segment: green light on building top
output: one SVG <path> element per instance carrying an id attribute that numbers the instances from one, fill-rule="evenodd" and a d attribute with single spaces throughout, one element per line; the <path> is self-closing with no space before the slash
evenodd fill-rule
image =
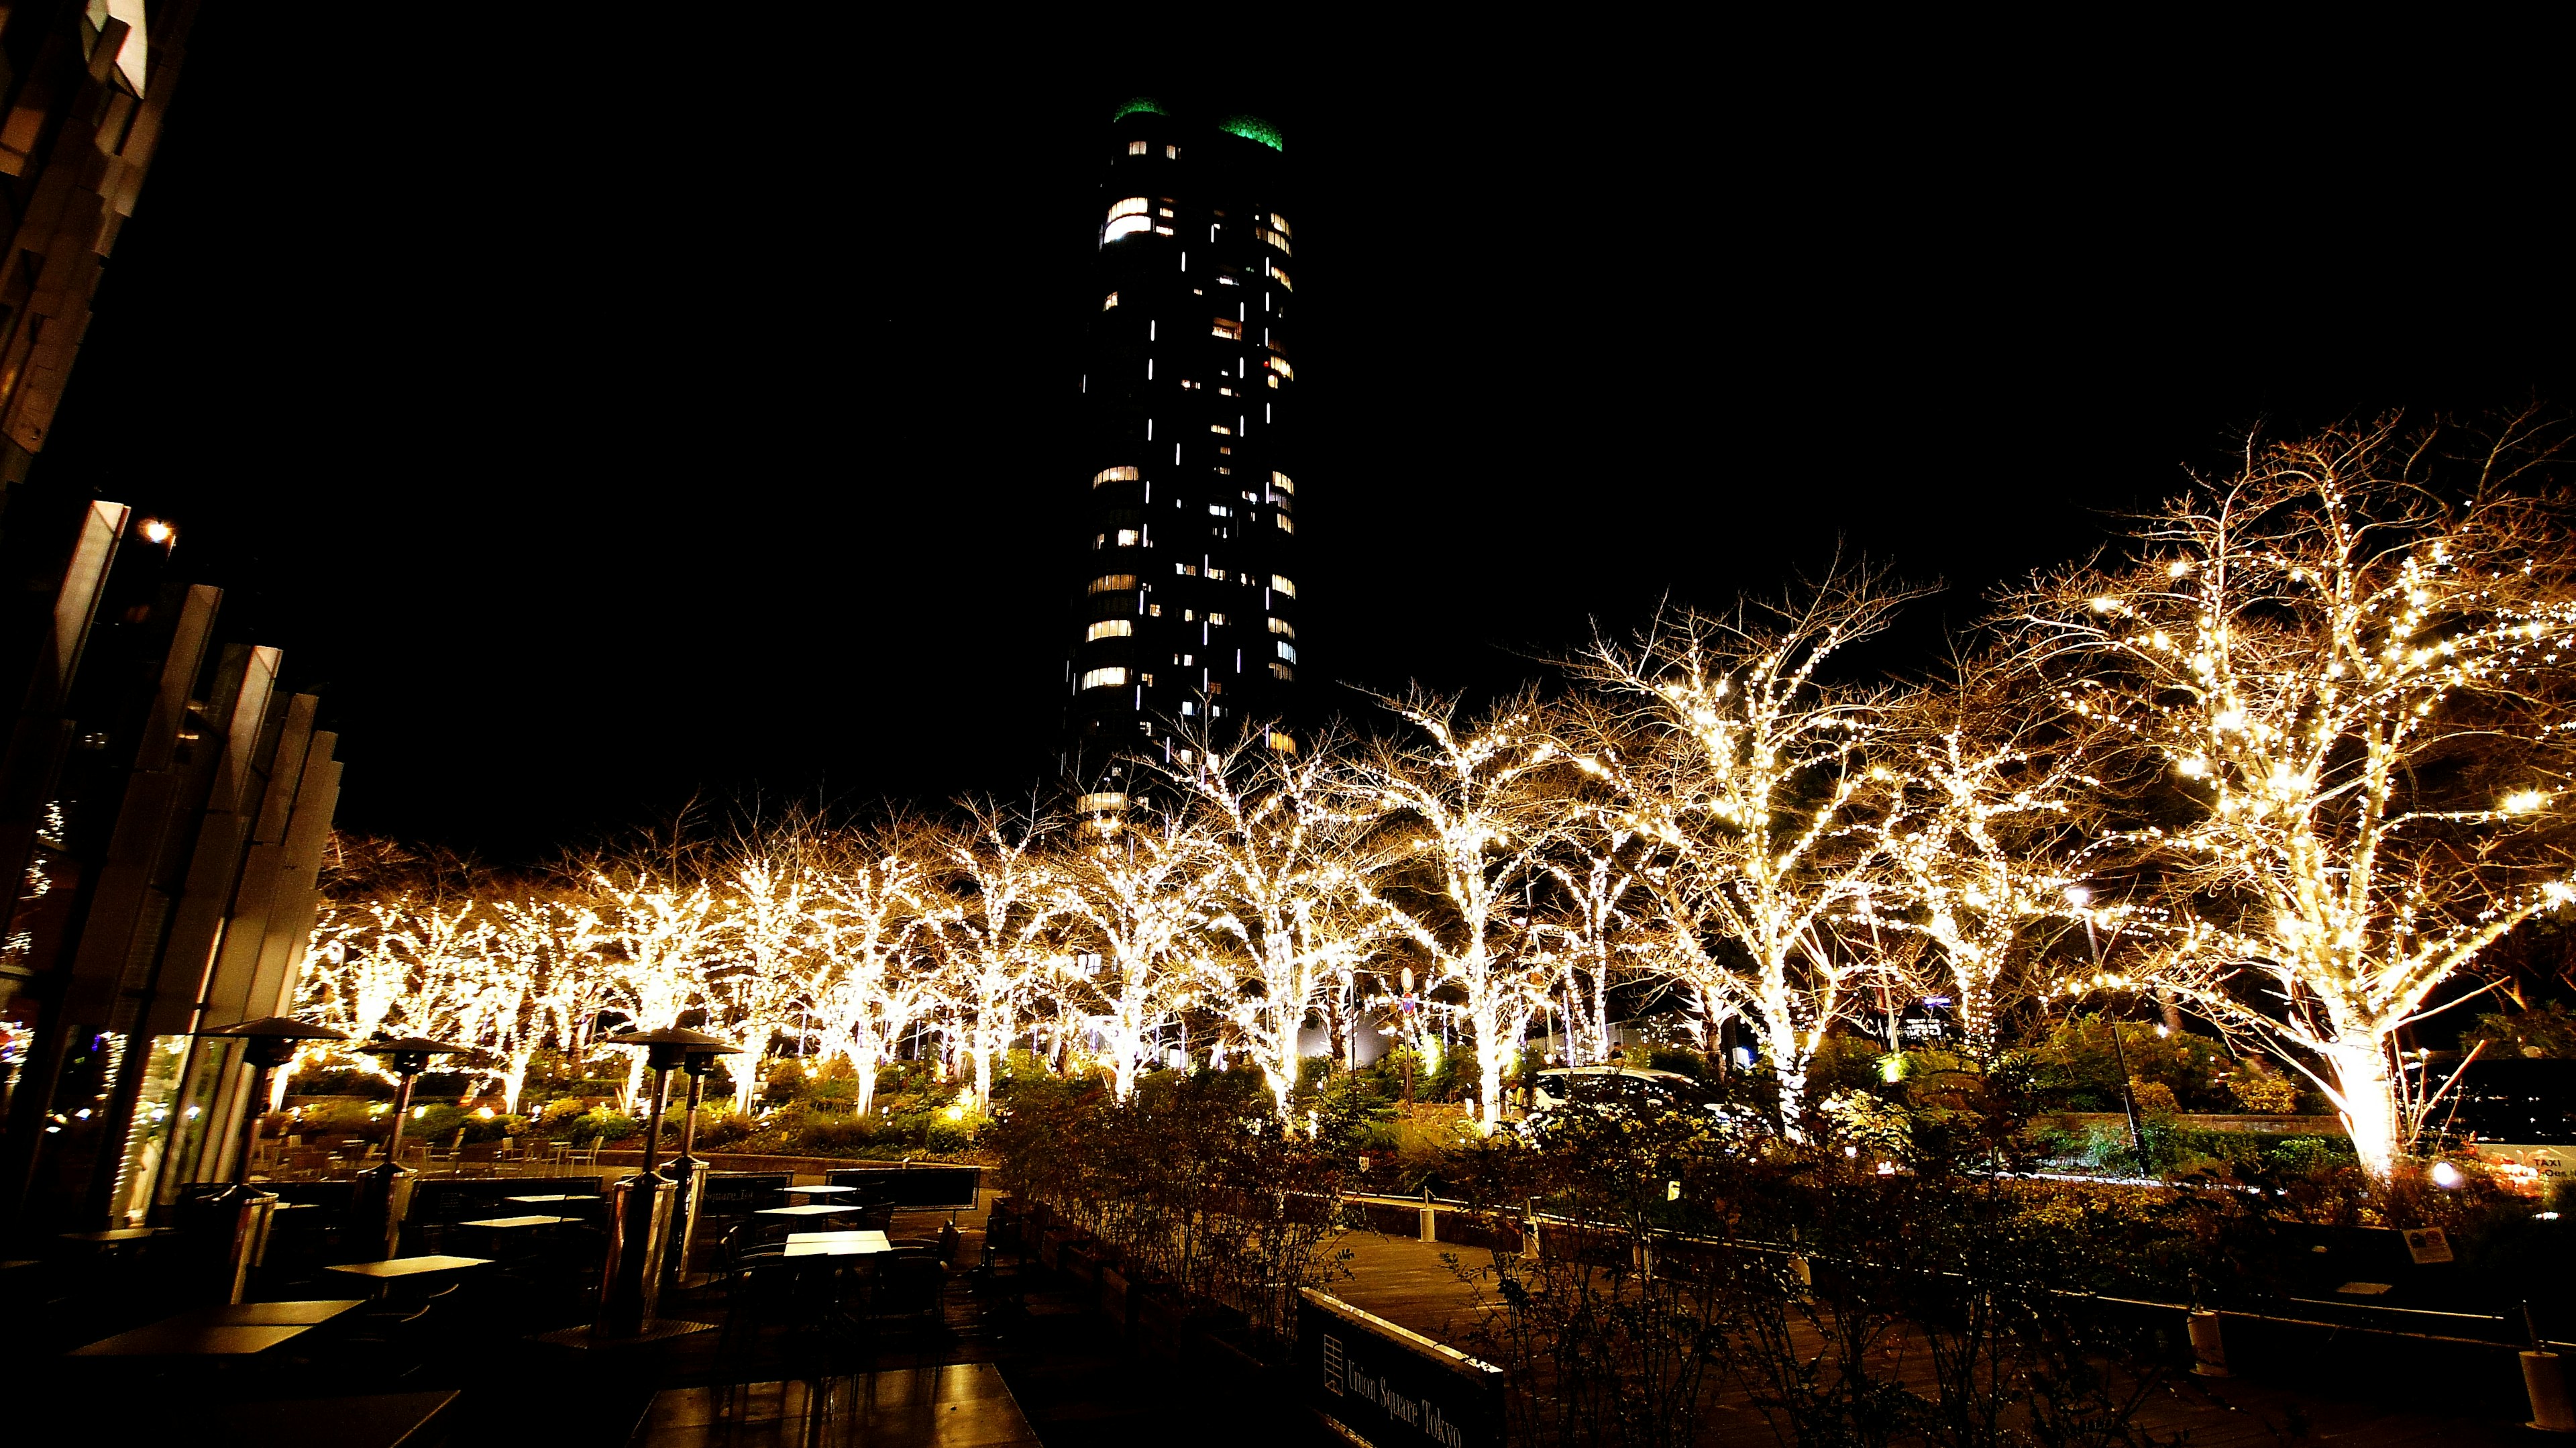
<path id="1" fill-rule="evenodd" d="M 1164 116 L 1169 114 L 1162 104 L 1152 97 L 1140 96 L 1128 100 L 1115 110 L 1112 117 L 1113 123 L 1132 114 L 1141 113 Z"/>
<path id="2" fill-rule="evenodd" d="M 1284 151 L 1284 139 L 1278 129 L 1270 123 L 1255 116 L 1239 114 L 1221 121 L 1219 129 L 1251 140 L 1275 150 Z"/>

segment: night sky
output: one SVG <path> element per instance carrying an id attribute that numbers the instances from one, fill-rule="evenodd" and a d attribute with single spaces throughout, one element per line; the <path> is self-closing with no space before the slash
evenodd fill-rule
<path id="1" fill-rule="evenodd" d="M 41 469 L 177 520 L 184 568 L 225 588 L 232 636 L 275 644 L 342 734 L 344 827 L 526 859 L 707 796 L 825 794 L 844 803 L 1018 788 L 1050 767 L 1085 465 L 1070 437 L 1109 108 L 1135 92 L 1270 116 L 1297 170 L 1298 378 L 1318 423 L 1299 474 L 1307 678 L 1496 690 L 1602 627 L 1633 628 L 1662 598 L 1713 605 L 1849 551 L 1946 583 L 1890 665 L 1923 655 L 1999 581 L 2096 545 L 2110 516 L 2225 458 L 2240 432 L 2361 412 L 2576 400 L 2555 172 L 2522 164 L 2544 131 L 2502 110 L 2316 96 L 2253 63 L 2164 83 L 1952 77 L 1888 84 L 1888 65 L 1686 63 L 1645 35 L 1570 62 L 1547 36 L 1482 62 L 1381 35 L 1334 67 L 1241 73 L 1198 56 L 983 48 L 701 20 L 613 36 L 503 24 L 465 7 L 218 7 L 199 24 L 165 148 L 102 284 L 95 322 Z"/>

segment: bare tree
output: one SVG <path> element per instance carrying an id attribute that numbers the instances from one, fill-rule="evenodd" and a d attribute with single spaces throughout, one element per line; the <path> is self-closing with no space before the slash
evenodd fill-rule
<path id="1" fill-rule="evenodd" d="M 1346 735 L 1328 729 L 1302 753 L 1271 742 L 1286 736 L 1256 726 L 1230 747 L 1192 736 L 1185 763 L 1164 767 L 1172 786 L 1194 800 L 1211 862 L 1209 932 L 1230 948 L 1207 957 L 1216 974 L 1203 1003 L 1227 1020 L 1239 1045 L 1261 1070 L 1281 1118 L 1287 1119 L 1300 1061 L 1299 1036 L 1328 984 L 1356 967 L 1386 928 L 1366 884 L 1372 862 L 1361 850 L 1360 831 L 1336 798 Z"/>
<path id="2" fill-rule="evenodd" d="M 708 976 L 722 949 L 726 924 L 716 892 L 691 860 L 667 867 L 640 852 L 627 860 L 608 863 L 592 876 L 616 1004 L 628 1014 L 637 1030 L 651 1030 L 674 1025 L 681 1013 L 705 1003 Z M 645 1070 L 645 1052 L 631 1050 L 624 1093 L 629 1104 L 638 1100 Z"/>
<path id="3" fill-rule="evenodd" d="M 2040 938 L 2076 919 L 2068 891 L 2082 876 L 2081 860 L 2100 782 L 2083 773 L 2089 731 L 2055 711 L 2053 699 L 2018 697 L 2015 673 L 1991 659 L 1959 660 L 1946 680 L 1901 696 L 1883 719 L 1877 765 L 1894 780 L 1875 831 L 1893 870 L 1892 889 L 1860 897 L 1864 922 L 1923 936 L 1943 965 L 1965 1043 L 1980 1056 L 1995 1045 L 1998 997 L 2007 970 L 2030 957 Z"/>
<path id="4" fill-rule="evenodd" d="M 1350 786 L 1355 808 L 1373 809 L 1381 820 L 1377 846 L 1391 863 L 1375 893 L 1397 928 L 1431 963 L 1429 987 L 1448 986 L 1463 996 L 1459 1016 L 1470 1033 L 1479 1071 L 1479 1122 L 1489 1134 L 1500 1121 L 1502 1079 L 1546 990 L 1543 970 L 1521 948 L 1512 921 L 1512 892 L 1536 867 L 1557 815 L 1546 798 L 1552 776 L 1568 766 L 1534 694 L 1525 693 L 1462 725 L 1459 701 L 1417 690 L 1403 699 L 1384 697 L 1381 702 L 1414 731 L 1405 742 L 1374 740 L 1356 755 Z"/>
<path id="5" fill-rule="evenodd" d="M 826 902 L 815 918 L 821 942 L 801 992 L 820 1024 L 824 1046 L 850 1060 L 857 1079 L 856 1112 L 871 1112 L 879 1064 L 890 1059 L 904 1034 L 925 1015 L 940 990 L 926 947 L 932 901 L 933 842 L 920 825 L 900 818 L 838 835 L 821 883 Z"/>
<path id="6" fill-rule="evenodd" d="M 1054 908 L 1062 917 L 1078 955 L 1088 957 L 1079 973 L 1099 1008 L 1095 1022 L 1108 1047 L 1117 1099 L 1129 1099 L 1163 1025 L 1194 1000 L 1209 946 L 1205 931 L 1218 865 L 1209 840 L 1189 812 L 1135 796 L 1122 813 L 1097 816 L 1057 862 L 1058 884 Z"/>
<path id="7" fill-rule="evenodd" d="M 2338 426 L 2293 442 L 2250 442 L 2235 476 L 2200 484 L 2139 523 L 2134 559 L 2086 565 L 2040 581 L 2010 602 L 2030 674 L 2131 744 L 2140 816 L 2122 838 L 2160 887 L 2167 929 L 2144 936 L 2103 984 L 2173 988 L 2222 1026 L 2263 1036 L 2322 1085 L 2346 1119 L 2364 1165 L 2384 1176 L 2408 1136 L 2392 1067 L 2398 1031 L 2423 1013 L 2435 990 L 2521 922 L 2570 900 L 2565 795 L 2575 723 L 2566 688 L 2576 648 L 2576 568 L 2564 506 L 2533 495 L 2553 450 L 2547 429 L 2525 416 L 2485 434 L 2387 421 Z"/>
<path id="8" fill-rule="evenodd" d="M 710 982 L 711 995 L 724 1004 L 727 1029 L 739 1036 L 745 1053 L 730 1062 L 736 1111 L 748 1112 L 759 1088 L 762 1064 L 776 1039 L 790 1029 L 820 953 L 830 911 L 817 857 L 823 850 L 819 823 L 799 811 L 778 818 L 747 823 L 717 866 L 727 961 Z"/>
<path id="9" fill-rule="evenodd" d="M 1890 691 L 1835 682 L 1822 672 L 1845 648 L 1882 631 L 1899 605 L 1915 595 L 1876 570 L 1840 570 L 1772 605 L 1747 603 L 1725 618 L 1683 610 L 1669 613 L 1630 645 L 1599 644 L 1574 670 L 1626 708 L 1626 729 L 1639 739 L 1640 755 L 1614 763 L 1641 827 L 1658 841 L 1662 856 L 1648 873 L 1667 962 L 1717 1010 L 1752 1018 L 1777 1079 L 1784 1129 L 1796 1135 L 1809 1063 L 1829 1023 L 1848 1008 L 1851 988 L 1880 966 L 1853 953 L 1836 932 L 1872 882 L 1879 862 L 1867 830 L 1873 782 L 1864 749 L 1880 727 Z"/>
<path id="10" fill-rule="evenodd" d="M 1047 935 L 1060 905 L 1043 845 L 1060 828 L 1058 820 L 1034 809 L 1016 810 L 989 803 L 968 805 L 965 825 L 944 835 L 936 846 L 946 887 L 944 903 L 931 918 L 934 946 L 942 963 L 944 989 L 973 1068 L 973 1093 L 978 1110 L 990 1108 L 994 1067 L 1018 1032 L 1019 1012 L 1053 958 Z"/>
<path id="11" fill-rule="evenodd" d="M 597 911 L 580 898 L 547 892 L 525 894 L 493 906 L 497 946 L 523 982 L 524 1014 L 514 1014 L 508 1040 L 501 1050 L 504 1062 L 502 1085 L 511 1111 L 515 1113 L 535 1051 L 549 1036 L 577 1069 L 585 1031 L 605 1000 L 609 986 L 599 953 L 604 933 Z"/>

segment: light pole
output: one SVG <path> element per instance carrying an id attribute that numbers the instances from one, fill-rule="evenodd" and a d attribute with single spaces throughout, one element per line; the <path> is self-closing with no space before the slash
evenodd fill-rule
<path id="1" fill-rule="evenodd" d="M 207 1038 L 237 1039 L 244 1042 L 246 1063 L 254 1069 L 244 1106 L 240 1153 L 226 1186 L 195 1201 L 190 1214 L 225 1233 L 228 1241 L 225 1269 L 227 1303 L 240 1303 L 247 1289 L 252 1268 L 260 1261 L 276 1197 L 248 1185 L 259 1136 L 259 1123 L 266 1109 L 274 1072 L 291 1061 L 301 1040 L 349 1040 L 344 1032 L 283 1017 L 269 1017 L 198 1033 Z"/>
<path id="2" fill-rule="evenodd" d="M 400 1079 L 386 1150 L 386 1160 L 381 1166 L 360 1174 L 356 1200 L 354 1241 L 383 1246 L 382 1259 L 391 1259 L 399 1254 L 400 1231 L 416 1175 L 400 1165 L 400 1149 L 417 1077 L 426 1070 L 430 1055 L 465 1053 L 473 1047 L 417 1037 L 372 1042 L 357 1048 L 360 1052 L 384 1057 Z"/>
<path id="3" fill-rule="evenodd" d="M 2125 1060 L 2119 1019 L 2111 1021 L 2111 1037 L 2124 1111 L 2134 1150 L 2143 1175 L 2152 1177 L 2156 1175 L 2147 1150 Z M 2088 907 L 2092 898 L 2092 890 L 2081 884 L 2074 884 L 2065 888 L 2064 897 L 2077 908 L 2082 918 L 2097 976 L 2102 973 L 2102 961 L 2099 943 Z"/>

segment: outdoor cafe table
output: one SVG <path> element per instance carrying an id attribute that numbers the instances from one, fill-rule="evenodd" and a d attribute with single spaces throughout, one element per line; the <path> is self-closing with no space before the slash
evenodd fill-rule
<path id="1" fill-rule="evenodd" d="M 817 1185 L 813 1186 L 789 1186 L 780 1189 L 785 1193 L 799 1195 L 817 1195 L 851 1193 L 857 1191 L 856 1187 L 848 1185 Z"/>
<path id="2" fill-rule="evenodd" d="M 75 1356 L 245 1356 L 263 1352 L 363 1304 L 361 1299 L 336 1299 L 223 1305 L 194 1310 L 75 1349 Z"/>
<path id="3" fill-rule="evenodd" d="M 420 1255 L 379 1261 L 332 1265 L 324 1269 L 376 1279 L 378 1296 L 382 1296 L 395 1280 L 426 1274 L 442 1273 L 489 1265 L 493 1259 L 446 1255 Z"/>
<path id="4" fill-rule="evenodd" d="M 522 1215 L 517 1216 L 460 1222 L 460 1226 L 474 1228 L 501 1229 L 521 1229 L 542 1227 L 577 1222 L 582 1220 L 574 1217 L 542 1215 Z"/>
<path id="5" fill-rule="evenodd" d="M 887 1254 L 893 1250 L 886 1233 L 879 1231 L 832 1231 L 791 1234 L 786 1240 L 783 1256 L 789 1258 L 820 1256 L 833 1257 Z"/>
<path id="6" fill-rule="evenodd" d="M 311 1325 L 203 1325 L 163 1323 L 132 1330 L 73 1350 L 73 1356 L 245 1356 L 260 1353 L 311 1330 Z"/>
<path id="7" fill-rule="evenodd" d="M 855 1206 L 824 1204 L 809 1204 L 761 1209 L 755 1214 L 797 1217 L 808 1217 L 850 1213 L 861 1209 Z"/>
<path id="8" fill-rule="evenodd" d="M 598 1193 L 560 1194 L 523 1195 L 506 1197 L 507 1201 L 524 1204 L 539 1204 L 569 1202 L 597 1202 L 604 1199 Z"/>
<path id="9" fill-rule="evenodd" d="M 116 1244 L 147 1239 L 163 1234 L 163 1229 L 146 1227 L 142 1228 L 124 1228 L 90 1232 L 58 1234 L 62 1240 L 94 1244 Z"/>

